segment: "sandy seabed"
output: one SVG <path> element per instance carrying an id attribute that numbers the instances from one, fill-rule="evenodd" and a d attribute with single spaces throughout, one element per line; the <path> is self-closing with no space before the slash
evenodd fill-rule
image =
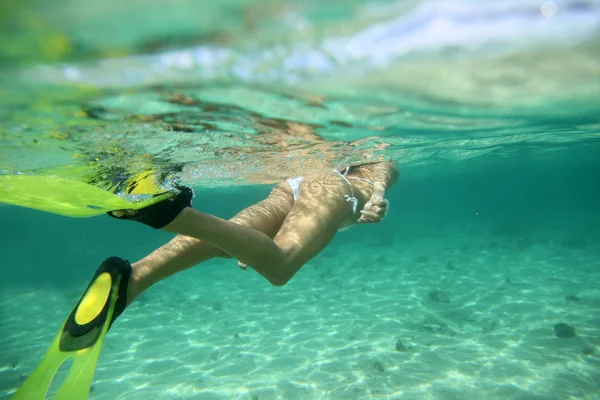
<path id="1" fill-rule="evenodd" d="M 127 309 L 107 335 L 89 398 L 94 400 L 199 399 L 478 399 L 600 399 L 600 242 L 587 236 L 555 229 L 538 234 L 490 228 L 485 232 L 425 229 L 419 232 L 404 232 L 377 241 L 375 237 L 360 243 L 341 232 L 331 246 L 301 270 L 285 288 L 272 287 L 253 271 L 241 271 L 232 260 L 217 260 L 170 278 L 146 292 Z M 78 294 L 12 287 L 3 288 L 0 303 L 4 335 L 0 339 L 0 399 L 7 399 L 40 360 L 58 328 L 77 300 Z M 576 327 L 575 338 L 557 338 L 553 326 L 560 322 Z"/>

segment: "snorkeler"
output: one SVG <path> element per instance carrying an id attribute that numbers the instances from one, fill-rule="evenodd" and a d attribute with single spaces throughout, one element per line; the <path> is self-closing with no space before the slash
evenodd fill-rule
<path id="1" fill-rule="evenodd" d="M 99 353 L 106 333 L 114 321 L 137 296 L 151 286 L 171 275 L 216 257 L 235 258 L 243 269 L 251 267 L 274 285 L 281 286 L 287 283 L 299 269 L 327 246 L 338 231 L 356 224 L 378 223 L 386 217 L 389 202 L 385 199 L 386 190 L 398 181 L 399 171 L 392 163 L 380 162 L 346 167 L 328 172 L 290 179 L 275 186 L 266 199 L 241 211 L 228 221 L 196 210 L 190 206 L 193 195 L 191 188 L 179 187 L 175 195 L 139 210 L 124 210 L 108 212 L 115 218 L 132 220 L 178 235 L 168 243 L 132 265 L 127 261 L 113 256 L 102 263 L 85 292 L 61 328 L 40 364 L 12 399 L 40 400 L 45 398 L 49 386 L 60 365 L 70 357 L 74 361 L 65 380 L 56 393 L 54 399 L 78 400 L 87 398 Z"/>
<path id="2" fill-rule="evenodd" d="M 178 234 L 174 239 L 140 261 L 134 263 L 127 296 L 128 305 L 138 295 L 152 285 L 168 276 L 215 257 L 233 257 L 239 261 L 240 266 L 253 268 L 275 286 L 281 286 L 287 283 L 303 265 L 313 258 L 328 245 L 338 231 L 346 229 L 353 225 L 379 222 L 386 216 L 388 204 L 384 194 L 398 179 L 399 171 L 392 163 L 380 162 L 348 167 L 330 172 L 291 179 L 277 185 L 266 199 L 241 211 L 228 221 L 196 210 L 191 207 L 192 191 L 183 187 L 177 196 L 140 210 L 110 212 L 112 216 L 123 219 L 132 219 L 162 230 Z"/>

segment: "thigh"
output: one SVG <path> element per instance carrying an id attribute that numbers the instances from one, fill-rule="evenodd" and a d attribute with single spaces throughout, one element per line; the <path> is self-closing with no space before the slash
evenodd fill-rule
<path id="1" fill-rule="evenodd" d="M 292 191 L 286 181 L 279 184 L 274 188 L 266 199 L 241 211 L 229 220 L 240 225 L 246 226 L 261 232 L 272 238 L 276 235 L 293 206 L 294 202 Z"/>
<path id="2" fill-rule="evenodd" d="M 293 205 L 294 201 L 291 189 L 287 183 L 281 183 L 274 188 L 266 199 L 239 212 L 229 221 L 257 230 L 273 238 L 279 229 Z M 205 241 L 183 235 L 179 235 L 159 250 L 159 257 L 167 261 L 171 264 L 178 262 L 184 269 L 214 257 L 228 258 L 232 257 Z M 170 255 L 165 258 L 165 254 Z"/>
<path id="3" fill-rule="evenodd" d="M 333 173 L 326 174 L 311 176 L 304 179 L 300 184 L 298 198 L 286 218 L 274 239 L 275 243 L 287 253 L 292 275 L 304 264 L 311 259 L 327 246 L 351 211 L 351 204 L 343 197 L 351 192 L 347 182 L 340 175 Z"/>

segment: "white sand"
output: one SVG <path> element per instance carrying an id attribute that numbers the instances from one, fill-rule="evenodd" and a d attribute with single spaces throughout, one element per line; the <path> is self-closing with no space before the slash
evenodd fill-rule
<path id="1" fill-rule="evenodd" d="M 453 232 L 433 227 L 396 235 L 380 245 L 374 240 L 360 244 L 352 231 L 338 235 L 332 246 L 307 266 L 284 288 L 271 287 L 253 271 L 242 272 L 232 260 L 218 261 L 185 272 L 154 287 L 124 313 L 108 335 L 100 357 L 90 399 L 100 400 L 221 399 L 512 399 L 600 399 L 600 245 L 596 239 L 572 237 L 557 230 L 540 233 L 493 229 Z M 13 288 L 3 290 L 0 305 L 2 320 L 0 343 L 0 398 L 5 399 L 33 369 L 76 300 L 77 294 Z M 560 321 L 576 326 L 577 337 L 569 339 L 555 337 L 552 326 Z M 34 316 L 40 322 L 29 324 Z"/>

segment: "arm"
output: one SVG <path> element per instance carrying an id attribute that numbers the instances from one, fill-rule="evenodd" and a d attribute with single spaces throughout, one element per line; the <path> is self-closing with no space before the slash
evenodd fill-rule
<path id="1" fill-rule="evenodd" d="M 368 202 L 366 203 L 361 211 L 361 216 L 358 220 L 358 223 L 374 223 L 379 222 L 386 216 L 388 208 L 388 202 L 385 198 L 385 194 L 389 187 L 396 183 L 399 177 L 399 170 L 395 165 L 389 162 L 384 162 L 374 165 L 373 192 Z"/>
<path id="2" fill-rule="evenodd" d="M 397 182 L 399 177 L 399 171 L 397 167 L 393 164 L 389 162 L 383 162 L 375 165 L 374 168 L 374 189 L 371 198 L 376 197 L 374 196 L 385 197 L 386 192 L 388 188 Z"/>

